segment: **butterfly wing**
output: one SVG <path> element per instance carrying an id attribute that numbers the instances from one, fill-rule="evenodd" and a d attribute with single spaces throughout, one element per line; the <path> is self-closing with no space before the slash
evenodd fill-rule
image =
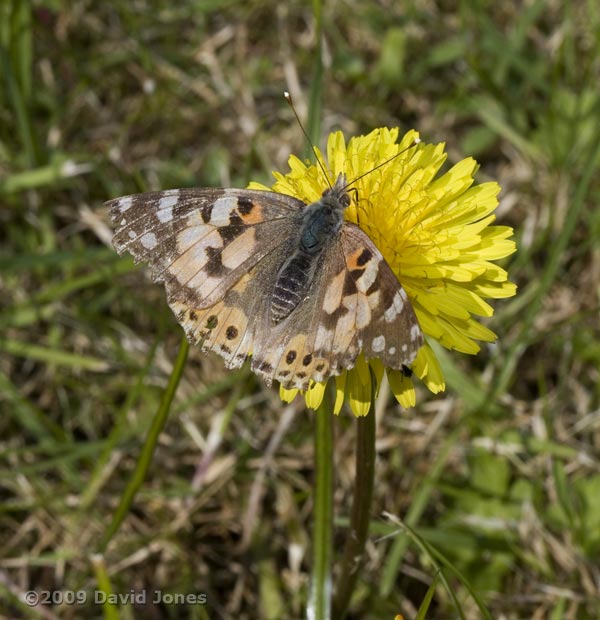
<path id="1" fill-rule="evenodd" d="M 258 318 L 265 313 L 266 302 L 264 294 L 294 241 L 293 233 L 298 229 L 296 219 L 300 217 L 305 204 L 293 197 L 271 192 L 228 189 L 183 189 L 161 192 L 150 192 L 116 199 L 109 202 L 112 221 L 116 228 L 113 243 L 119 254 L 129 252 L 137 262 L 148 262 L 155 281 L 165 281 L 167 300 L 190 340 L 200 343 L 204 351 L 215 351 L 224 357 L 229 367 L 240 366 L 252 350 Z"/>
<path id="2" fill-rule="evenodd" d="M 327 248 L 321 259 L 309 298 L 301 304 L 280 324 L 268 326 L 268 315 L 263 318 L 265 323 L 259 328 L 264 337 L 257 339 L 251 367 L 269 383 L 275 378 L 286 388 L 307 389 L 311 379 L 320 382 L 340 373 L 345 369 L 353 367 L 360 352 L 364 352 L 366 358 L 380 358 L 387 367 L 398 369 L 412 362 L 423 343 L 423 337 L 417 319 L 405 293 L 391 269 L 370 239 L 358 226 L 346 222 L 338 240 Z"/>
<path id="3" fill-rule="evenodd" d="M 149 262 L 155 281 L 165 281 L 168 299 L 185 300 L 199 308 L 211 306 L 255 264 L 289 236 L 290 218 L 299 217 L 305 204 L 291 196 L 270 192 L 228 189 L 183 189 L 139 194 L 110 201 L 111 217 L 116 228 L 113 243 L 119 254 L 129 252 L 137 262 Z"/>
<path id="4" fill-rule="evenodd" d="M 382 360 L 384 366 L 398 370 L 411 364 L 424 343 L 424 338 L 414 311 L 404 290 L 393 272 L 378 249 L 364 231 L 354 224 L 345 224 L 341 240 L 347 272 L 351 278 L 346 281 L 347 288 L 351 290 L 350 281 L 353 280 L 356 287 L 357 303 L 357 330 L 361 348 L 367 359 L 378 358 Z"/>

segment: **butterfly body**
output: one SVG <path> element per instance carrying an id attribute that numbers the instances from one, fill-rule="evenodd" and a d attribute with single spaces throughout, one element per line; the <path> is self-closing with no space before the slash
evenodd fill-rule
<path id="1" fill-rule="evenodd" d="M 155 280 L 165 282 L 168 302 L 191 341 L 224 357 L 227 367 L 238 367 L 251 355 L 252 369 L 270 384 L 274 378 L 288 388 L 308 389 L 311 380 L 320 382 L 353 366 L 361 350 L 367 358 L 380 357 L 385 365 L 398 370 L 412 362 L 424 339 L 405 292 L 375 245 L 359 227 L 344 220 L 344 212 L 350 203 L 344 175 L 339 176 L 334 186 L 325 190 L 320 200 L 308 205 L 293 197 L 268 191 L 225 189 L 180 189 L 122 197 L 109 202 L 116 231 L 113 241 L 118 253 L 130 252 L 137 262 L 149 262 Z"/>
<path id="2" fill-rule="evenodd" d="M 343 211 L 349 204 L 349 198 L 345 188 L 345 176 L 340 174 L 333 188 L 326 190 L 321 200 L 311 204 L 302 211 L 302 220 L 298 235 L 298 242 L 295 251 L 286 261 L 277 275 L 271 302 L 271 319 L 275 324 L 287 317 L 301 302 L 307 294 L 319 264 L 319 259 L 327 245 L 335 241 L 342 228 L 344 216 Z"/>

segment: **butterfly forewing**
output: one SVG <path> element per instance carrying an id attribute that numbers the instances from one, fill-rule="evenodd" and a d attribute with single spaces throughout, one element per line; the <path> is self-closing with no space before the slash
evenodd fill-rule
<path id="1" fill-rule="evenodd" d="M 117 229 L 112 242 L 119 253 L 131 252 L 137 262 L 149 262 L 155 281 L 165 281 L 169 303 L 177 301 L 187 303 L 199 308 L 207 307 L 217 302 L 231 287 L 275 246 L 288 240 L 289 221 L 300 216 L 304 204 L 294 198 L 276 193 L 244 190 L 204 189 L 184 189 L 140 194 L 109 201 L 112 220 Z"/>

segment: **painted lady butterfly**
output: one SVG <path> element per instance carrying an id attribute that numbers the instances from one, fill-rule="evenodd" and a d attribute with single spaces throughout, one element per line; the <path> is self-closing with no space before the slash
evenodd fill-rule
<path id="1" fill-rule="evenodd" d="M 367 358 L 380 358 L 387 367 L 400 369 L 412 363 L 424 338 L 406 294 L 378 249 L 357 225 L 344 221 L 344 210 L 351 203 L 345 176 L 340 174 L 334 186 L 325 190 L 320 200 L 309 205 L 291 196 L 265 191 L 230 189 L 183 189 L 144 193 L 108 201 L 116 231 L 112 242 L 119 254 L 130 252 L 137 262 L 148 261 L 155 281 L 165 281 L 168 302 L 191 342 L 199 343 L 204 351 L 214 351 L 221 355 L 229 368 L 239 367 L 251 355 L 251 368 L 270 385 L 274 378 L 287 388 L 308 389 L 310 380 L 320 382 L 353 367 L 361 350 Z"/>

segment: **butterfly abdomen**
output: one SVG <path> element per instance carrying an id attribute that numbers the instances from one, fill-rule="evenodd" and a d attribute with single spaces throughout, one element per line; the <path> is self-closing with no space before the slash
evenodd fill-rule
<path id="1" fill-rule="evenodd" d="M 302 251 L 297 251 L 283 266 L 277 276 L 271 299 L 271 320 L 276 324 L 291 314 L 304 298 L 307 292 L 315 271 L 315 257 L 307 254 Z"/>

